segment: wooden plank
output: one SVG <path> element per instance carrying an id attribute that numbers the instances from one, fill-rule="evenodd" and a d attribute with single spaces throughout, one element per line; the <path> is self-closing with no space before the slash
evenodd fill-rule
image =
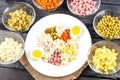
<path id="1" fill-rule="evenodd" d="M 120 80 L 120 70 L 116 73 L 115 74 L 116 79 L 117 77 L 117 80 Z"/>
<path id="2" fill-rule="evenodd" d="M 21 64 L 19 61 L 17 62 L 12 64 L 6 65 L 0 65 L 0 67 L 2 67 L 14 69 L 20 69 L 25 70 L 24 66 L 22 65 Z"/>
<path id="3" fill-rule="evenodd" d="M 101 0 L 102 2 L 102 4 L 106 4 L 113 5 L 120 5 L 120 0 Z"/>
<path id="4" fill-rule="evenodd" d="M 34 78 L 25 70 L 17 70 L 13 69 L 3 68 L 0 67 L 0 80 L 34 80 Z"/>
<path id="5" fill-rule="evenodd" d="M 8 5 L 7 3 L 1 0 L 0 1 L 0 24 L 3 24 L 2 23 L 2 16 L 3 12 Z M 1 26 L 2 25 L 0 25 L 0 26 Z"/>
<path id="6" fill-rule="evenodd" d="M 108 75 L 98 74 L 91 69 L 90 69 L 89 65 L 82 73 L 79 77 L 90 77 L 94 79 L 94 78 L 98 78 L 103 79 L 101 78 L 106 79 L 116 79 L 116 78 L 115 74 Z"/>
<path id="7" fill-rule="evenodd" d="M 113 79 L 109 79 L 101 78 L 89 77 L 79 77 L 75 80 L 115 80 Z"/>

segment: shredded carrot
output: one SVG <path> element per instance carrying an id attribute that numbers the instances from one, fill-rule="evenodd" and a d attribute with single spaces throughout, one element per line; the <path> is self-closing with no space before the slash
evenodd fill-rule
<path id="1" fill-rule="evenodd" d="M 60 38 L 61 39 L 66 42 L 68 42 L 66 41 L 71 39 L 70 34 L 70 29 L 66 29 L 63 33 Z"/>
<path id="2" fill-rule="evenodd" d="M 50 10 L 55 8 L 59 5 L 61 0 L 36 0 L 36 1 L 40 6 L 46 10 Z"/>

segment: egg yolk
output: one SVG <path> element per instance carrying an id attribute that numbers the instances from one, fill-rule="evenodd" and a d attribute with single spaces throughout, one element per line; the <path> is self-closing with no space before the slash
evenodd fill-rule
<path id="1" fill-rule="evenodd" d="M 80 27 L 79 26 L 75 26 L 72 28 L 72 32 L 74 35 L 78 35 L 80 32 Z"/>
<path id="2" fill-rule="evenodd" d="M 33 57 L 37 58 L 41 58 L 42 56 L 42 52 L 39 50 L 34 50 L 32 53 Z"/>

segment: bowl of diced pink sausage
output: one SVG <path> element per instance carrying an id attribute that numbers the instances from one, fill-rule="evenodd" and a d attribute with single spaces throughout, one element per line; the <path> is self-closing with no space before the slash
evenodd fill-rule
<path id="1" fill-rule="evenodd" d="M 72 13 L 77 15 L 81 17 L 85 17 L 93 14 L 97 12 L 100 6 L 101 2 L 101 0 L 67 0 L 67 4 L 68 8 Z"/>

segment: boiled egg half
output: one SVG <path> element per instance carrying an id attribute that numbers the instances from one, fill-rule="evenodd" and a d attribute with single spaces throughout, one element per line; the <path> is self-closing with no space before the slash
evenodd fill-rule
<path id="1" fill-rule="evenodd" d="M 41 59 L 43 55 L 43 50 L 42 49 L 36 48 L 37 49 L 33 49 L 31 53 L 31 56 L 32 58 L 38 60 L 36 59 Z"/>
<path id="2" fill-rule="evenodd" d="M 70 32 L 70 36 L 73 38 L 79 37 L 81 33 L 81 27 L 77 25 L 76 25 L 72 27 Z"/>

